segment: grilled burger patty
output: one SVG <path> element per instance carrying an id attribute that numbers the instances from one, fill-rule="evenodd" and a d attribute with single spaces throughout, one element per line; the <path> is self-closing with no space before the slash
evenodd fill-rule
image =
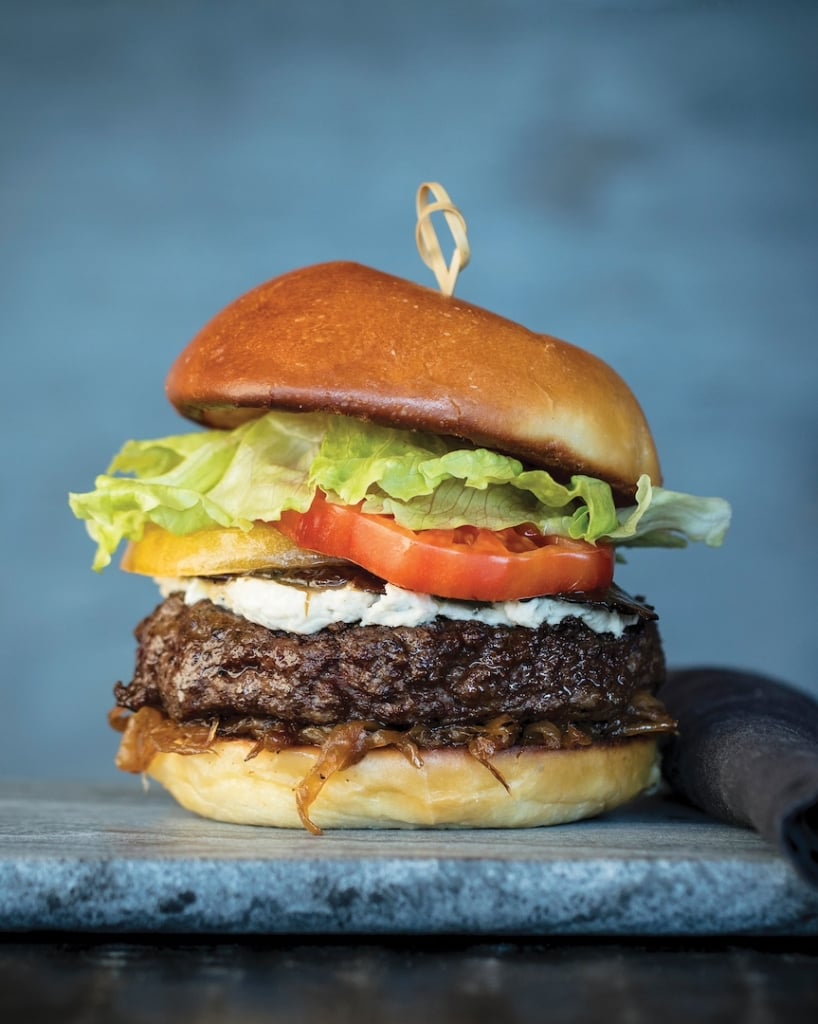
<path id="1" fill-rule="evenodd" d="M 664 679 L 664 660 L 655 623 L 642 618 L 619 637 L 593 631 L 575 618 L 533 629 L 440 619 L 416 628 L 336 624 L 311 635 L 296 635 L 259 626 L 203 600 L 187 607 L 180 594 L 170 595 L 137 627 L 138 653 L 133 682 L 115 687 L 116 704 L 132 711 L 153 706 L 177 723 L 220 719 L 226 731 L 257 735 L 268 721 L 295 727 L 322 726 L 353 720 L 371 720 L 383 726 L 408 727 L 420 723 L 432 728 L 479 725 L 501 715 L 521 724 L 545 720 L 562 727 L 572 723 L 600 723 L 619 719 Z"/>

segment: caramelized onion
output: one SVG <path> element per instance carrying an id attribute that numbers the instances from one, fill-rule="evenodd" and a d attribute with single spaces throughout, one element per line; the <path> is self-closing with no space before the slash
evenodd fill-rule
<path id="1" fill-rule="evenodd" d="M 637 692 L 619 717 L 607 723 L 571 723 L 561 726 L 549 721 L 521 722 L 505 714 L 480 725 L 440 726 L 417 724 L 405 729 L 383 727 L 373 721 L 350 721 L 331 726 L 300 726 L 270 720 L 242 719 L 176 723 L 156 708 L 145 706 L 133 714 L 118 706 L 109 713 L 109 724 L 123 735 L 116 761 L 118 769 L 134 773 L 146 772 L 157 753 L 192 755 L 209 753 L 217 740 L 236 738 L 256 740 L 245 759 L 249 761 L 263 751 L 277 752 L 290 746 L 307 744 L 319 748 L 316 761 L 294 791 L 298 813 L 305 828 L 317 836 L 322 830 L 310 819 L 310 810 L 329 778 L 361 761 L 371 750 L 394 746 L 416 769 L 423 766 L 421 750 L 442 747 L 463 747 L 509 791 L 509 786 L 492 760 L 498 753 L 515 746 L 541 746 L 549 750 L 574 749 L 630 737 L 674 732 L 676 724 L 659 700 L 646 690 Z"/>
<path id="2" fill-rule="evenodd" d="M 502 775 L 490 759 L 498 752 L 507 748 L 513 744 L 519 733 L 519 726 L 511 719 L 506 716 L 500 716 L 487 723 L 485 731 L 471 740 L 467 746 L 469 753 L 485 767 L 509 793 L 509 787 Z"/>
<path id="3" fill-rule="evenodd" d="M 197 723 L 179 724 L 172 721 L 155 708 L 145 707 L 129 718 L 124 718 L 122 708 L 115 708 L 109 715 L 109 722 L 116 731 L 124 733 L 116 758 L 116 765 L 120 770 L 137 773 L 146 771 L 156 753 L 198 754 L 205 753 L 212 748 L 218 729 L 218 720 L 205 724 Z"/>
<path id="4" fill-rule="evenodd" d="M 332 775 L 357 763 L 371 750 L 381 747 L 394 746 L 418 769 L 423 763 L 414 744 L 402 734 L 394 730 L 378 729 L 375 723 L 359 722 L 347 722 L 334 727 L 322 742 L 317 762 L 295 790 L 297 810 L 304 827 L 313 834 L 318 835 L 322 832 L 309 817 L 309 810 L 325 784 Z"/>

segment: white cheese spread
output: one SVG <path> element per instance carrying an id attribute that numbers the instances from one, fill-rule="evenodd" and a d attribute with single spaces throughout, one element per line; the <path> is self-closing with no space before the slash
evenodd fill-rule
<path id="1" fill-rule="evenodd" d="M 517 626 L 535 628 L 543 624 L 556 625 L 566 618 L 575 616 L 596 633 L 610 633 L 617 637 L 639 617 L 588 605 L 545 597 L 494 603 L 456 601 L 408 591 L 386 583 L 383 595 L 362 590 L 349 584 L 342 587 L 310 588 L 287 585 L 261 577 L 248 576 L 217 580 L 198 577 L 156 580 L 164 597 L 181 591 L 188 606 L 204 599 L 261 626 L 302 634 L 312 634 L 335 622 L 390 626 L 418 626 L 439 618 L 479 621 L 494 626 Z"/>

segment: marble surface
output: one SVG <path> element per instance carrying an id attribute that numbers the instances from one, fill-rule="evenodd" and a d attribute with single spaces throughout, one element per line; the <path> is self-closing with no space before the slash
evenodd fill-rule
<path id="1" fill-rule="evenodd" d="M 298 831 L 248 828 L 205 821 L 185 813 L 156 788 L 144 793 L 138 785 L 74 785 L 42 782 L 0 784 L 0 930 L 186 934 L 561 935 L 707 935 L 806 936 L 818 934 L 818 892 L 806 886 L 776 852 L 751 831 L 722 825 L 667 799 L 656 796 L 596 820 L 556 828 L 515 831 L 411 832 L 334 832 L 317 838 Z"/>

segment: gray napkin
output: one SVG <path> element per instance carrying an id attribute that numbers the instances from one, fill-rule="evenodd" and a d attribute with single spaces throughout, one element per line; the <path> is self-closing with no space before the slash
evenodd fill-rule
<path id="1" fill-rule="evenodd" d="M 714 668 L 693 668 L 671 671 L 658 695 L 678 723 L 678 735 L 670 740 L 663 752 L 663 774 L 675 793 L 707 813 L 726 822 L 751 826 L 770 842 L 775 843 L 805 880 L 818 887 L 818 702 L 784 683 L 751 673 Z"/>

